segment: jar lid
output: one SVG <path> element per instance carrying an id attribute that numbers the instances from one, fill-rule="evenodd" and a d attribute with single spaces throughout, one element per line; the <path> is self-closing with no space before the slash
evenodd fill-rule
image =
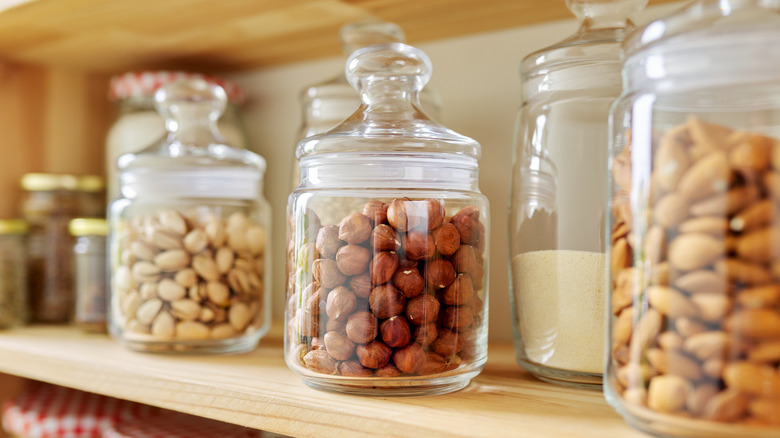
<path id="1" fill-rule="evenodd" d="M 166 414 L 138 421 L 129 421 L 120 423 L 105 432 L 104 438 L 210 438 L 214 437 L 235 438 L 248 438 L 263 437 L 263 432 L 256 430 L 236 425 L 179 413 Z"/>
<path id="2" fill-rule="evenodd" d="M 3 407 L 2 422 L 4 429 L 11 434 L 31 438 L 97 438 L 102 437 L 105 430 L 121 421 L 149 416 L 158 412 L 157 408 L 118 399 L 47 384 L 37 384 L 25 393 L 5 403 Z"/>
<path id="3" fill-rule="evenodd" d="M 71 235 L 76 236 L 103 236 L 107 235 L 108 227 L 106 219 L 98 218 L 74 218 L 69 223 L 69 230 Z"/>
<path id="4" fill-rule="evenodd" d="M 76 176 L 68 174 L 42 173 L 27 173 L 22 176 L 21 182 L 21 186 L 24 190 L 31 191 L 43 191 L 66 190 L 77 190 L 79 187 L 79 181 Z"/>
<path id="5" fill-rule="evenodd" d="M 445 154 L 458 155 L 476 160 L 480 158 L 481 150 L 479 143 L 472 139 L 457 133 L 428 118 L 419 106 L 419 93 L 430 79 L 432 68 L 431 61 L 425 53 L 414 47 L 401 43 L 392 43 L 369 46 L 355 51 L 347 60 L 345 71 L 349 83 L 361 92 L 362 104 L 356 112 L 330 131 L 307 138 L 298 143 L 296 154 L 298 159 L 318 154 L 359 152 L 364 153 L 387 153 L 399 155 L 440 155 Z"/>
<path id="6" fill-rule="evenodd" d="M 92 193 L 97 193 L 102 192 L 105 188 L 105 182 L 104 178 L 98 175 L 83 175 L 78 177 L 78 190 L 83 192 Z"/>
<path id="7" fill-rule="evenodd" d="M 117 161 L 122 195 L 129 199 L 141 196 L 152 198 L 183 197 L 225 199 L 256 199 L 260 196 L 261 181 L 266 168 L 265 159 L 250 151 L 233 148 L 226 144 L 216 122 L 225 110 L 226 98 L 224 88 L 201 79 L 187 79 L 166 85 L 155 92 L 155 105 L 157 110 L 166 120 L 167 135 L 162 141 L 136 153 L 123 154 Z"/>
<path id="8" fill-rule="evenodd" d="M 177 71 L 139 71 L 137 72 L 128 72 L 114 76 L 110 79 L 109 97 L 113 100 L 142 97 L 152 97 L 158 89 L 168 84 L 187 79 L 202 79 L 209 83 L 221 86 L 225 91 L 228 101 L 235 104 L 243 103 L 245 97 L 241 88 L 232 82 L 212 76 L 200 73 Z"/>
<path id="9" fill-rule="evenodd" d="M 4 220 L 0 220 L 0 234 L 26 234 L 29 228 L 27 222 L 21 219 L 6 219 Z"/>

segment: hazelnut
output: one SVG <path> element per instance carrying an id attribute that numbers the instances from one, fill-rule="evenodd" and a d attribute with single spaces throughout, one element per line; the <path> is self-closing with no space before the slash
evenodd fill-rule
<path id="1" fill-rule="evenodd" d="M 471 278 L 468 274 L 458 274 L 457 278 L 448 286 L 444 289 L 440 295 L 441 302 L 447 305 L 462 305 L 471 304 L 476 296 Z"/>
<path id="2" fill-rule="evenodd" d="M 460 235 L 456 227 L 450 223 L 446 223 L 436 229 L 431 233 L 434 240 L 436 248 L 440 254 L 448 256 L 454 254 L 460 246 Z"/>
<path id="3" fill-rule="evenodd" d="M 354 293 L 345 287 L 340 286 L 330 291 L 327 296 L 326 305 L 325 309 L 328 316 L 331 320 L 338 320 L 347 318 L 351 314 L 354 309 L 356 301 L 356 297 Z"/>
<path id="4" fill-rule="evenodd" d="M 324 345 L 327 350 L 328 354 L 337 360 L 346 360 L 351 357 L 355 350 L 355 344 L 344 334 L 337 332 L 327 332 L 324 336 Z"/>
<path id="5" fill-rule="evenodd" d="M 424 346 L 432 344 L 436 339 L 438 335 L 438 331 L 436 323 L 430 322 L 432 323 L 427 323 L 415 328 L 412 337 L 414 341 Z"/>
<path id="6" fill-rule="evenodd" d="M 346 361 L 339 364 L 339 370 L 342 375 L 348 377 L 372 377 L 374 374 L 374 370 L 364 367 L 360 363 L 356 361 Z"/>
<path id="7" fill-rule="evenodd" d="M 470 307 L 464 306 L 447 306 L 441 311 L 440 322 L 441 327 L 453 330 L 458 330 L 467 328 L 473 321 L 473 313 Z"/>
<path id="8" fill-rule="evenodd" d="M 396 251 L 400 248 L 401 244 L 398 234 L 394 228 L 386 224 L 378 224 L 373 230 L 370 237 L 370 242 L 374 249 L 374 251 Z"/>
<path id="9" fill-rule="evenodd" d="M 337 361 L 329 355 L 326 350 L 312 350 L 305 354 L 303 360 L 306 366 L 316 372 L 327 374 L 335 374 L 337 369 L 336 370 Z"/>
<path id="10" fill-rule="evenodd" d="M 479 237 L 479 231 L 478 227 L 479 219 L 479 212 L 477 208 L 473 206 L 469 206 L 462 209 L 451 218 L 450 221 L 458 230 L 461 239 L 461 243 L 470 245 L 476 242 Z"/>
<path id="11" fill-rule="evenodd" d="M 426 353 L 424 362 L 421 367 L 417 371 L 418 375 L 426 375 L 435 374 L 443 372 L 447 368 L 447 364 L 446 360 L 442 356 L 437 353 L 430 351 Z"/>
<path id="12" fill-rule="evenodd" d="M 304 265 L 308 266 L 312 264 L 314 260 L 320 258 L 319 251 L 313 243 L 309 242 L 300 246 L 297 251 L 297 260 L 299 265 Z M 227 272 L 234 263 L 233 255 L 233 251 L 226 247 L 222 247 L 228 252 L 222 252 L 222 254 L 230 254 L 230 258 L 224 267 L 224 269 L 220 268 L 220 272 L 223 273 Z"/>
<path id="13" fill-rule="evenodd" d="M 369 299 L 369 303 L 371 310 L 376 317 L 382 319 L 390 318 L 399 314 L 403 311 L 406 304 L 406 300 L 403 294 L 393 286 L 389 284 L 385 284 L 376 287 L 372 290 Z"/>
<path id="14" fill-rule="evenodd" d="M 314 315 L 304 312 L 299 312 L 295 317 L 291 318 L 289 323 L 299 337 L 313 337 L 319 335 L 319 315 Z"/>
<path id="15" fill-rule="evenodd" d="M 339 239 L 343 240 L 350 244 L 359 244 L 368 240 L 372 230 L 371 224 L 369 218 L 359 213 L 353 213 L 344 217 L 339 226 Z"/>
<path id="16" fill-rule="evenodd" d="M 371 259 L 371 254 L 369 250 L 361 246 L 352 244 L 348 244 L 339 249 L 336 256 L 336 260 L 338 268 L 344 275 L 348 276 L 357 275 L 364 272 L 368 267 L 369 262 Z"/>
<path id="17" fill-rule="evenodd" d="M 380 326 L 380 332 L 382 340 L 385 344 L 393 348 L 405 346 L 411 341 L 411 334 L 409 325 L 405 318 L 401 316 L 394 316 L 384 321 Z"/>
<path id="18" fill-rule="evenodd" d="M 289 358 L 291 361 L 293 363 L 300 366 L 306 366 L 304 360 L 305 355 L 310 351 L 305 344 L 299 344 L 292 348 L 289 354 Z"/>
<path id="19" fill-rule="evenodd" d="M 375 371 L 375 376 L 377 377 L 388 378 L 392 378 L 397 377 L 401 375 L 401 371 L 396 367 L 392 364 L 388 364 L 383 367 Z"/>
<path id="20" fill-rule="evenodd" d="M 412 201 L 408 198 L 401 199 L 394 199 L 389 205 L 387 211 L 387 219 L 390 225 L 398 231 L 403 232 L 407 231 L 408 228 L 413 228 L 418 223 L 413 223 L 411 227 L 409 227 L 409 219 L 407 216 L 407 203 Z M 412 220 L 419 220 L 419 218 L 412 218 Z"/>
<path id="21" fill-rule="evenodd" d="M 349 317 L 346 326 L 346 332 L 349 339 L 356 343 L 364 344 L 374 339 L 378 333 L 378 322 L 375 316 L 369 312 L 361 311 L 353 314 Z"/>
<path id="22" fill-rule="evenodd" d="M 418 265 L 418 262 L 414 260 L 410 260 L 404 256 L 405 257 L 399 257 L 399 269 L 406 270 L 413 269 L 417 269 Z"/>
<path id="23" fill-rule="evenodd" d="M 326 326 L 326 331 L 346 332 L 346 322 L 337 320 L 336 320 L 331 319 L 327 321 Z"/>
<path id="24" fill-rule="evenodd" d="M 466 273 L 472 276 L 472 280 L 475 282 L 478 277 L 474 277 L 481 272 L 478 268 L 479 264 L 473 247 L 469 245 L 461 245 L 459 249 L 455 253 L 450 260 L 453 266 L 458 273 Z"/>
<path id="25" fill-rule="evenodd" d="M 378 200 L 372 200 L 363 205 L 362 214 L 367 217 L 373 222 L 375 226 L 383 223 L 387 222 L 387 216 L 388 204 Z"/>
<path id="26" fill-rule="evenodd" d="M 391 280 L 398 267 L 398 258 L 395 252 L 391 251 L 382 251 L 375 255 L 370 266 L 370 274 L 371 282 L 376 285 L 386 283 Z"/>
<path id="27" fill-rule="evenodd" d="M 311 209 L 307 209 L 305 213 L 306 228 L 308 236 L 307 236 L 310 240 L 314 238 L 318 233 L 321 226 L 321 221 L 317 214 Z"/>
<path id="28" fill-rule="evenodd" d="M 478 222 L 477 229 L 478 227 L 478 237 L 474 245 L 476 252 L 480 255 L 484 253 L 487 242 L 485 226 L 482 222 Z"/>
<path id="29" fill-rule="evenodd" d="M 427 219 L 427 224 L 428 230 L 434 230 L 438 228 L 442 225 L 444 218 L 445 213 L 443 204 L 439 200 L 435 199 L 429 199 L 422 202 L 425 207 Z"/>
<path id="30" fill-rule="evenodd" d="M 428 294 L 422 294 L 408 301 L 406 308 L 406 312 L 409 322 L 418 326 L 423 324 L 435 321 L 438 316 L 440 304 L 436 298 Z"/>
<path id="31" fill-rule="evenodd" d="M 434 254 L 436 249 L 433 237 L 426 233 L 417 231 L 407 233 L 402 240 L 403 247 L 407 258 L 416 261 L 430 259 Z"/>
<path id="32" fill-rule="evenodd" d="M 312 337 L 311 340 L 311 349 L 314 350 L 325 349 L 325 343 L 323 339 L 319 337 Z"/>
<path id="33" fill-rule="evenodd" d="M 370 276 L 367 274 L 365 275 L 355 276 L 350 279 L 349 284 L 349 288 L 358 296 L 366 299 L 369 297 L 372 287 Z"/>
<path id="34" fill-rule="evenodd" d="M 314 315 L 319 315 L 324 309 L 326 295 L 327 291 L 320 287 L 314 290 L 314 284 L 313 284 L 303 290 L 303 297 L 305 301 L 305 308 L 307 313 Z"/>
<path id="35" fill-rule="evenodd" d="M 414 373 L 422 366 L 426 359 L 426 355 L 421 346 L 415 343 L 413 343 L 403 348 L 397 349 L 393 354 L 393 361 L 399 370 L 404 373 Z"/>
<path id="36" fill-rule="evenodd" d="M 335 260 L 329 259 L 318 259 L 313 262 L 312 269 L 312 273 L 315 280 L 324 287 L 330 289 L 337 287 L 345 282 L 346 278 L 340 271 Z"/>
<path id="37" fill-rule="evenodd" d="M 398 269 L 393 276 L 392 280 L 394 285 L 408 298 L 412 298 L 422 293 L 425 283 L 423 278 L 415 267 L 408 269 Z"/>
<path id="38" fill-rule="evenodd" d="M 440 330 L 437 338 L 431 345 L 431 349 L 435 352 L 445 357 L 451 356 L 462 350 L 462 342 L 459 334 L 450 330 Z"/>
<path id="39" fill-rule="evenodd" d="M 287 301 L 287 305 L 286 310 L 287 314 L 293 316 L 297 313 L 298 307 L 299 294 L 297 291 L 290 295 Z M 310 285 L 306 287 L 312 287 Z"/>
<path id="40" fill-rule="evenodd" d="M 449 286 L 454 281 L 457 276 L 457 274 L 452 264 L 448 260 L 436 259 L 438 260 L 433 260 L 427 263 L 425 267 L 425 276 L 428 284 L 436 288 L 443 288 Z"/>
<path id="41" fill-rule="evenodd" d="M 333 258 L 336 254 L 339 248 L 345 244 L 345 242 L 339 239 L 339 227 L 335 225 L 322 227 L 317 234 L 315 247 L 318 250 L 322 257 L 329 258 Z"/>
<path id="42" fill-rule="evenodd" d="M 392 353 L 392 349 L 386 345 L 379 341 L 374 341 L 367 344 L 356 346 L 356 353 L 359 360 L 362 365 L 368 368 L 377 369 L 386 365 L 390 360 Z"/>

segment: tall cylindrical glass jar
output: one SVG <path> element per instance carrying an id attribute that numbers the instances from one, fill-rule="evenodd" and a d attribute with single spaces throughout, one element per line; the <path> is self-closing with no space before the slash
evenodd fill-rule
<path id="1" fill-rule="evenodd" d="M 299 186 L 289 197 L 288 214 L 290 218 L 285 346 L 287 365 L 302 376 L 304 382 L 316 388 L 348 393 L 408 395 L 444 393 L 462 388 L 481 371 L 486 359 L 487 333 L 488 200 L 478 191 L 479 144 L 430 120 L 419 109 L 418 94 L 430 77 L 431 65 L 426 55 L 413 47 L 396 43 L 362 48 L 351 55 L 345 66 L 350 83 L 361 91 L 363 103 L 355 114 L 333 130 L 300 142 L 297 153 L 302 173 Z"/>
<path id="2" fill-rule="evenodd" d="M 612 109 L 610 237 L 610 346 L 605 388 L 607 399 L 633 426 L 658 435 L 681 437 L 780 437 L 780 225 L 778 205 L 780 189 L 780 0 L 704 0 L 694 1 L 674 15 L 649 24 L 625 40 L 624 93 Z"/>
<path id="3" fill-rule="evenodd" d="M 529 55 L 522 62 L 523 102 L 518 119 L 512 179 L 510 220 L 511 295 L 517 362 L 542 380 L 570 385 L 594 387 L 601 384 L 604 353 L 603 278 L 605 254 L 603 242 L 604 213 L 606 202 L 606 165 L 609 107 L 621 92 L 619 51 L 621 39 L 634 27 L 627 16 L 642 9 L 647 0 L 567 0 L 567 6 L 582 22 L 577 33 L 555 45 Z"/>
<path id="4" fill-rule="evenodd" d="M 28 281 L 27 276 L 27 236 L 28 226 L 25 221 L 17 219 L 5 219 L 0 221 L 0 329 L 6 329 L 26 324 L 29 313 L 27 306 Z"/>
<path id="5" fill-rule="evenodd" d="M 69 225 L 69 231 L 76 241 L 73 248 L 74 257 L 73 270 L 73 288 L 75 292 L 75 300 L 74 321 L 75 325 L 87 332 L 106 333 L 107 323 L 108 273 L 106 249 L 107 221 L 102 218 L 77 218 L 72 220 Z"/>
<path id="6" fill-rule="evenodd" d="M 270 222 L 270 209 L 262 194 L 262 180 L 265 167 L 265 160 L 252 152 L 234 149 L 223 144 L 216 123 L 226 104 L 226 95 L 221 87 L 202 80 L 188 80 L 167 85 L 155 93 L 156 108 L 166 119 L 168 139 L 137 154 L 125 154 L 119 160 L 121 198 L 113 202 L 110 209 L 110 256 L 111 269 L 110 332 L 130 349 L 146 351 L 215 353 L 247 351 L 254 348 L 270 324 L 270 296 L 265 275 L 268 265 L 266 235 Z"/>

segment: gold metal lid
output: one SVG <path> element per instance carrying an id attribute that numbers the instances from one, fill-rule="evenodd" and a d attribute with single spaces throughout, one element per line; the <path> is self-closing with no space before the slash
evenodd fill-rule
<path id="1" fill-rule="evenodd" d="M 84 192 L 95 193 L 102 192 L 105 188 L 105 182 L 104 178 L 98 175 L 83 175 L 78 177 L 78 190 Z"/>
<path id="2" fill-rule="evenodd" d="M 79 182 L 76 176 L 68 174 L 42 173 L 27 173 L 22 176 L 21 185 L 24 190 L 31 191 L 39 191 L 68 190 L 77 190 L 79 186 Z"/>
<path id="3" fill-rule="evenodd" d="M 27 222 L 21 219 L 5 219 L 0 221 L 0 234 L 26 234 L 28 231 L 28 226 Z"/>
<path id="4" fill-rule="evenodd" d="M 76 236 L 86 236 L 90 235 L 101 236 L 105 236 L 108 231 L 108 227 L 106 219 L 98 218 L 77 218 L 71 220 L 69 223 L 69 230 L 71 235 Z"/>

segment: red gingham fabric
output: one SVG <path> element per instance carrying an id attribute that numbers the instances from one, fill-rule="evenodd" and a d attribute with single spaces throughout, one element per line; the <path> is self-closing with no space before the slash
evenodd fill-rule
<path id="1" fill-rule="evenodd" d="M 135 97 L 151 96 L 159 88 L 173 82 L 184 79 L 202 79 L 210 83 L 220 85 L 225 91 L 229 101 L 236 104 L 240 104 L 244 99 L 243 91 L 235 84 L 228 81 L 200 73 L 196 73 L 176 71 L 143 71 L 139 72 L 130 72 L 119 75 L 113 76 L 110 82 L 109 97 L 114 100 Z"/>
<path id="2" fill-rule="evenodd" d="M 111 429 L 105 431 L 104 438 L 229 438 L 258 438 L 263 437 L 263 432 L 257 430 L 194 416 L 172 412 L 171 413 L 140 420 L 123 422 L 118 424 Z"/>
<path id="3" fill-rule="evenodd" d="M 18 397 L 5 403 L 2 410 L 2 423 L 5 430 L 14 435 L 32 438 L 100 438 L 105 430 L 120 421 L 156 414 L 160 409 L 144 405 L 99 395 L 47 384 L 36 384 L 33 388 Z"/>

